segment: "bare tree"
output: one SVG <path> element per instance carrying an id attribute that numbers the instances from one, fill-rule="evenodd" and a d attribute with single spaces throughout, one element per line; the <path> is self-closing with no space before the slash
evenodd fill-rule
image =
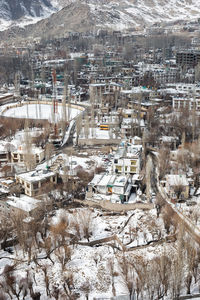
<path id="1" fill-rule="evenodd" d="M 159 150 L 159 154 L 158 158 L 159 164 L 158 162 L 159 174 L 159 178 L 160 180 L 164 178 L 167 173 L 169 172 L 170 166 L 170 152 L 169 148 L 163 147 L 160 149 Z"/>
<path id="2" fill-rule="evenodd" d="M 76 143 L 78 146 L 78 142 L 79 138 L 82 128 L 82 114 L 80 114 L 76 120 Z"/>
<path id="3" fill-rule="evenodd" d="M 16 266 L 17 265 L 6 265 L 4 269 L 3 274 L 4 281 L 2 282 L 0 282 L 1 290 L 11 298 L 9 299 L 13 299 L 16 297 L 17 300 L 24 299 L 26 295 L 27 297 L 28 292 L 28 288 L 26 279 L 20 279 L 15 276 Z"/>
<path id="4" fill-rule="evenodd" d="M 85 138 L 88 139 L 89 133 L 89 118 L 87 112 L 85 112 L 84 128 L 84 130 Z"/>
<path id="5" fill-rule="evenodd" d="M 88 241 L 89 243 L 89 240 L 92 234 L 93 226 L 93 219 L 91 211 L 87 209 L 88 210 L 80 211 L 76 212 L 76 214 L 74 214 L 74 217 L 73 226 L 76 231 L 76 235 L 80 238 L 86 238 Z"/>
<path id="6" fill-rule="evenodd" d="M 51 160 L 49 159 L 51 158 L 53 154 L 55 149 L 54 148 L 53 144 L 49 143 L 47 143 L 45 149 L 45 155 L 47 160 Z"/>
<path id="7" fill-rule="evenodd" d="M 136 291 L 137 297 L 138 297 L 140 293 L 140 285 L 139 283 L 140 281 L 136 275 L 134 270 L 133 265 L 125 256 L 125 254 L 124 253 L 120 261 L 119 262 L 120 269 L 120 273 L 122 280 L 126 287 L 129 293 L 130 300 L 132 299 L 133 293 L 135 293 Z"/>
<path id="8" fill-rule="evenodd" d="M 178 184 L 177 182 L 177 184 L 173 186 L 174 193 L 176 194 L 177 200 L 180 200 L 180 198 L 182 194 L 185 190 L 185 186 L 181 184 Z"/>
<path id="9" fill-rule="evenodd" d="M 81 285 L 80 290 L 85 294 L 86 300 L 89 300 L 89 294 L 91 289 L 90 282 L 91 281 L 87 280 Z"/>

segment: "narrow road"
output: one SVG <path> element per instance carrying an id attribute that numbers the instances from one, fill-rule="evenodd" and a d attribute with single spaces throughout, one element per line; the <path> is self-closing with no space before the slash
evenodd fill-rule
<path id="1" fill-rule="evenodd" d="M 160 195 L 165 202 L 165 205 L 169 206 L 173 211 L 173 217 L 178 223 L 183 225 L 186 231 L 190 236 L 196 243 L 200 244 L 200 231 L 198 227 L 186 216 L 181 213 L 174 205 L 170 200 L 163 188 L 160 184 L 159 179 L 158 169 L 157 168 L 158 160 L 157 156 L 153 153 L 148 154 L 151 155 L 153 164 L 154 165 L 153 169 L 153 173 L 154 173 L 153 177 L 155 181 L 155 185 L 153 185 L 154 192 L 157 194 L 161 194 Z"/>

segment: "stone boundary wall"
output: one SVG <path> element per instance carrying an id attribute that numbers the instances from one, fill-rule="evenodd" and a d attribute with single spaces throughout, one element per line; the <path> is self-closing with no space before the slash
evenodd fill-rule
<path id="1" fill-rule="evenodd" d="M 78 202 L 84 205 L 84 204 L 93 207 L 95 207 L 111 211 L 120 212 L 124 211 L 128 211 L 137 209 L 141 209 L 150 210 L 154 208 L 154 205 L 151 203 L 126 203 L 128 204 L 111 203 L 110 201 L 104 200 L 100 201 L 84 200 L 80 200 L 76 199 L 73 201 Z"/>
<path id="2" fill-rule="evenodd" d="M 185 300 L 192 299 L 197 298 L 195 299 L 200 299 L 200 294 L 193 294 L 189 295 L 189 294 L 185 296 L 179 296 L 179 298 L 177 299 L 181 300 Z"/>
<path id="3" fill-rule="evenodd" d="M 93 138 L 89 139 L 90 138 L 86 139 L 85 138 L 83 139 L 79 138 L 78 143 L 78 145 L 82 145 L 81 146 L 85 145 L 89 146 L 98 145 L 118 145 L 121 141 L 121 139 L 97 139 Z"/>
<path id="4" fill-rule="evenodd" d="M 200 244 L 200 230 L 189 218 L 176 208 L 173 206 L 170 200 L 164 190 L 162 186 L 159 186 L 159 191 L 162 197 L 165 201 L 166 205 L 168 205 L 174 212 L 177 220 L 179 224 L 183 224 L 184 228 L 197 243 Z"/>

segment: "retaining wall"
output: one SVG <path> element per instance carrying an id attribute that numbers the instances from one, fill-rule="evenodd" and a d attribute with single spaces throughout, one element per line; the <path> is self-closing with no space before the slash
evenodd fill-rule
<path id="1" fill-rule="evenodd" d="M 154 205 L 151 203 L 128 203 L 126 204 L 112 203 L 109 201 L 105 200 L 97 202 L 98 201 L 86 200 L 82 200 L 84 201 L 78 200 L 74 200 L 80 203 L 85 204 L 92 207 L 98 207 L 106 210 L 120 212 L 124 211 L 128 211 L 138 209 L 142 209 L 149 210 L 154 208 Z"/>

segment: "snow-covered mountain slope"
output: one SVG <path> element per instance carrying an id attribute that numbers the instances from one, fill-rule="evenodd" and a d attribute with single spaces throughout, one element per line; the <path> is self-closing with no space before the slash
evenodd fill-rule
<path id="1" fill-rule="evenodd" d="M 45 16 L 47 12 L 49 12 L 53 7 L 50 0 L 0 0 L 0 17 L 9 20 L 16 20 L 24 16 L 38 17 Z"/>
<path id="2" fill-rule="evenodd" d="M 194 18 L 200 17 L 200 0 L 124 0 L 126 1 L 118 0 L 59 0 L 53 0 L 55 4 L 63 6 L 67 3 L 68 5 L 47 19 L 41 22 L 34 31 L 34 33 L 44 32 L 48 33 L 48 28 L 52 28 L 52 34 L 60 35 L 67 31 L 83 31 L 101 28 L 108 28 L 122 30 L 130 27 L 135 28 L 139 26 L 143 27 L 144 25 L 149 26 L 156 22 L 165 22 L 174 21 L 180 19 L 190 20 Z"/>
<path id="3" fill-rule="evenodd" d="M 40 35 L 44 34 L 47 35 L 51 29 L 51 34 L 55 34 L 58 35 L 63 34 L 67 31 L 80 31 L 91 30 L 101 28 L 108 28 L 121 30 L 129 28 L 133 28 L 146 26 L 150 26 L 154 23 L 161 22 L 167 22 L 179 20 L 189 20 L 200 17 L 200 0 L 5 0 L 0 0 L 0 11 L 2 6 L 4 9 L 4 13 L 1 13 L 0 16 L 4 14 L 4 20 L 19 17 L 23 15 L 22 12 L 27 16 L 32 17 L 31 22 L 36 22 L 38 17 L 46 19 L 31 27 L 30 26 L 25 30 L 25 34 Z M 5 13 L 5 5 L 11 3 L 11 1 L 14 3 L 20 3 L 20 7 L 18 13 L 12 12 L 8 9 Z M 56 13 L 51 14 L 56 11 Z"/>
<path id="4" fill-rule="evenodd" d="M 55 9 L 50 0 L 0 0 L 0 30 L 3 30 L 8 27 L 12 25 L 20 25 L 20 23 L 27 24 L 31 22 L 35 23 L 36 22 L 42 18 L 48 17 L 48 16 L 54 12 L 55 12 Z"/>
<path id="5" fill-rule="evenodd" d="M 120 28 L 130 27 L 130 25 L 152 24 L 152 23 L 165 21 L 163 22 L 173 21 L 179 19 L 183 19 L 188 20 L 196 17 L 200 17 L 200 0 L 51 0 L 54 6 L 58 8 L 63 7 L 75 2 L 88 5 L 91 13 L 96 19 L 96 23 L 107 25 L 113 25 Z"/>

